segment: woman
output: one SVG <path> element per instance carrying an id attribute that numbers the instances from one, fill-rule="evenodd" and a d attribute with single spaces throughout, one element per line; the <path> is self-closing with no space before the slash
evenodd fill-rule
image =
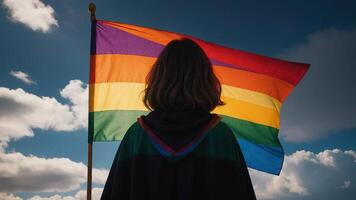
<path id="1" fill-rule="evenodd" d="M 186 200 L 194 199 L 215 200 L 241 199 L 246 200 L 255 199 L 255 195 L 244 159 L 239 146 L 230 128 L 222 121 L 220 116 L 209 113 L 216 107 L 225 104 L 220 100 L 221 92 L 221 84 L 214 74 L 211 62 L 201 47 L 189 38 L 183 38 L 170 41 L 160 54 L 146 78 L 146 87 L 143 101 L 146 107 L 151 111 L 148 115 L 140 117 L 129 129 L 121 142 L 110 171 L 101 199 L 140 200 L 169 200 L 173 199 Z"/>

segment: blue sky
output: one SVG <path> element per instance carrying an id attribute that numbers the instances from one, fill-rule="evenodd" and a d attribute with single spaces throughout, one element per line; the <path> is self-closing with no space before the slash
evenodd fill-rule
<path id="1" fill-rule="evenodd" d="M 311 63 L 311 69 L 283 105 L 280 137 L 287 156 L 281 176 L 278 177 L 250 170 L 256 193 L 260 199 L 332 199 L 336 196 L 346 199 L 354 199 L 356 192 L 356 93 L 355 87 L 356 65 L 356 22 L 355 1 L 211 1 L 116 1 L 102 0 L 96 2 L 97 10 L 97 18 L 144 26 L 153 27 L 191 35 L 227 46 L 269 56 L 301 62 Z M 42 199 L 45 197 L 82 199 L 85 187 L 85 165 L 87 157 L 86 101 L 88 77 L 90 23 L 87 9 L 88 1 L 1 0 L 0 15 L 0 113 L 0 199 Z M 118 142 L 94 143 L 94 195 L 99 196 L 114 155 L 119 144 Z M 330 191 L 333 195 L 324 196 L 325 191 Z M 322 181 L 320 177 L 327 177 L 329 181 Z M 320 174 L 312 173 L 316 169 Z"/>

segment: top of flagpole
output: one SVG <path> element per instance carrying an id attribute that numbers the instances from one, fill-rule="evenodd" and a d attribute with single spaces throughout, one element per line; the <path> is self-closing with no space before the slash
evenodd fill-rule
<path id="1" fill-rule="evenodd" d="M 90 3 L 88 6 L 88 9 L 90 13 L 90 17 L 91 21 L 95 21 L 96 19 L 95 10 L 96 12 L 96 5 L 94 3 Z"/>

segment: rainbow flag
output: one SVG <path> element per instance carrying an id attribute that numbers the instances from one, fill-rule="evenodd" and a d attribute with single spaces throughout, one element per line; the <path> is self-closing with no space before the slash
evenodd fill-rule
<path id="1" fill-rule="evenodd" d="M 222 100 L 227 104 L 216 108 L 213 112 L 219 114 L 222 118 L 232 129 L 243 152 L 247 165 L 252 168 L 272 174 L 279 174 L 283 163 L 284 151 L 278 139 L 278 134 L 280 126 L 280 111 L 282 103 L 302 78 L 308 69 L 309 64 L 290 62 L 226 47 L 191 36 L 157 29 L 116 22 L 97 20 L 92 23 L 92 33 L 90 65 L 89 104 L 89 142 L 98 141 L 108 141 L 121 140 L 130 125 L 134 123 L 138 117 L 149 113 L 142 101 L 145 77 L 161 51 L 168 42 L 176 38 L 186 37 L 195 41 L 203 48 L 213 64 L 214 71 L 222 84 Z"/>

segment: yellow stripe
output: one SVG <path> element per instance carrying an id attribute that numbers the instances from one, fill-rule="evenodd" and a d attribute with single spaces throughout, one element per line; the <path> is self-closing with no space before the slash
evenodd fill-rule
<path id="1" fill-rule="evenodd" d="M 275 128 L 279 128 L 279 113 L 280 103 L 269 96 L 256 92 L 234 87 L 223 85 L 222 99 L 226 104 L 226 105 L 218 107 L 213 111 L 217 113 L 265 125 L 270 126 Z M 90 89 L 89 112 L 111 110 L 147 110 L 142 101 L 143 95 L 144 85 L 143 83 L 121 82 L 117 82 L 113 83 L 102 83 L 90 84 L 89 89 Z"/>
<path id="2" fill-rule="evenodd" d="M 276 111 L 271 109 L 254 104 L 243 101 L 238 100 L 223 96 L 222 95 L 222 100 L 227 104 L 223 106 L 219 106 L 212 111 L 215 113 L 220 114 L 248 121 L 272 127 L 279 129 L 280 125 L 280 121 L 279 112 Z"/>
<path id="3" fill-rule="evenodd" d="M 280 113 L 281 103 L 281 102 L 274 98 L 270 96 L 263 93 L 258 92 L 241 88 L 231 86 L 222 84 L 222 96 L 228 97 L 239 100 L 251 103 L 268 108 L 276 110 Z"/>
<path id="4" fill-rule="evenodd" d="M 270 96 L 263 93 L 258 92 L 245 89 L 231 86 L 222 84 L 222 96 L 228 97 L 239 100 L 244 101 L 251 103 L 268 108 L 270 108 L 276 110 L 280 113 L 281 104 L 278 100 Z M 143 91 L 144 87 L 142 83 L 135 83 L 127 82 L 129 83 L 125 83 L 125 85 L 129 84 L 132 85 L 127 87 L 132 87 L 136 85 L 132 90 L 139 91 L 137 90 Z M 121 82 L 117 82 L 115 83 L 109 83 L 112 84 L 124 84 Z M 101 84 L 105 84 L 106 83 L 99 83 Z M 99 85 L 98 83 L 95 85 Z"/>
<path id="5" fill-rule="evenodd" d="M 141 95 L 140 94 L 144 89 L 144 83 L 120 82 L 113 83 L 98 83 L 89 85 L 90 94 L 89 101 L 89 111 L 91 112 L 95 111 L 114 110 L 120 109 L 121 110 L 147 110 L 142 101 L 143 95 L 143 91 Z"/>

